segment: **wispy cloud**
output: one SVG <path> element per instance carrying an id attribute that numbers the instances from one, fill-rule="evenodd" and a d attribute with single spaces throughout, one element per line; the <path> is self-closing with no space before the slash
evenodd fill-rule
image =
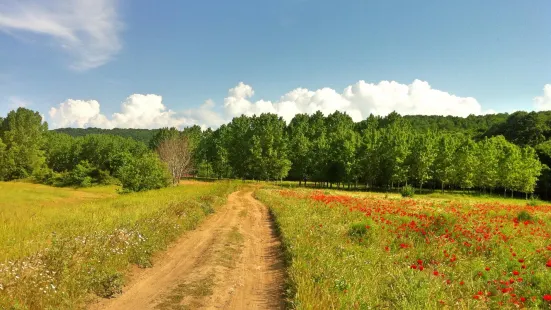
<path id="1" fill-rule="evenodd" d="M 61 49 L 68 53 L 73 59 L 71 67 L 76 70 L 87 70 L 101 66 L 110 61 L 121 49 L 120 34 L 122 25 L 117 13 L 117 0 L 5 0 L 0 5 L 0 30 L 8 34 L 16 36 L 22 33 L 32 33 L 49 37 L 55 41 Z"/>

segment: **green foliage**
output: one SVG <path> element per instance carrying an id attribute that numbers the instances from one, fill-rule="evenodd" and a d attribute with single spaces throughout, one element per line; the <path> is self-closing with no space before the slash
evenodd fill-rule
<path id="1" fill-rule="evenodd" d="M 407 186 L 403 186 L 400 192 L 402 196 L 402 197 L 406 198 L 410 198 L 414 197 L 415 191 L 414 187 L 410 185 L 405 185 Z"/>
<path id="2" fill-rule="evenodd" d="M 318 111 L 312 115 L 298 114 L 287 125 L 283 119 L 273 114 L 235 117 L 230 123 L 215 130 L 208 129 L 203 131 L 198 125 L 182 129 L 166 128 L 151 131 L 126 129 L 62 129 L 47 133 L 39 115 L 27 109 L 17 109 L 3 119 L 0 132 L 0 179 L 8 180 L 32 176 L 38 182 L 63 186 L 82 186 L 118 183 L 119 171 L 124 171 L 128 177 L 136 167 L 136 158 L 141 158 L 154 151 L 163 140 L 176 137 L 186 137 L 193 162 L 185 174 L 206 177 L 275 180 L 286 179 L 313 182 L 329 186 L 357 185 L 362 182 L 366 187 L 397 188 L 409 183 L 419 188 L 475 189 L 486 192 L 500 189 L 511 194 L 523 193 L 527 196 L 535 192 L 540 196 L 548 198 L 548 190 L 551 186 L 551 170 L 547 169 L 551 164 L 551 144 L 545 140 L 551 137 L 551 112 L 504 114 L 466 117 L 416 116 L 402 116 L 394 112 L 384 117 L 371 115 L 366 119 L 356 123 L 346 113 L 336 112 L 326 116 Z M 136 176 L 126 178 L 127 188 L 149 188 L 137 185 Z M 148 146 L 142 142 L 147 135 Z"/>
<path id="3" fill-rule="evenodd" d="M 517 220 L 522 222 L 527 221 L 533 221 L 533 216 L 529 213 L 526 211 L 524 210 L 520 212 L 519 213 L 516 218 L 517 218 Z"/>
<path id="4" fill-rule="evenodd" d="M 123 166 L 118 170 L 117 175 L 122 184 L 122 192 L 137 192 L 160 188 L 168 186 L 170 183 L 170 176 L 165 166 L 155 154 L 148 153 L 138 158 L 132 157 L 127 164 Z"/>
<path id="5" fill-rule="evenodd" d="M 21 179 L 31 176 L 33 172 L 43 166 L 45 159 L 43 148 L 45 141 L 44 134 L 47 130 L 47 124 L 43 122 L 40 114 L 25 108 L 19 108 L 15 111 L 9 112 L 6 118 L 2 119 L 0 126 L 0 154 L 2 157 L 0 164 L 0 178 L 7 180 Z"/>
<path id="6" fill-rule="evenodd" d="M 104 129 L 98 128 L 88 128 L 84 129 L 80 128 L 61 128 L 53 130 L 55 131 L 53 132 L 66 134 L 72 137 L 80 137 L 94 134 L 95 135 L 104 135 L 117 136 L 125 138 L 130 138 L 141 143 L 148 144 L 151 140 L 156 134 L 160 130 L 156 129 L 147 129 L 125 128 Z"/>

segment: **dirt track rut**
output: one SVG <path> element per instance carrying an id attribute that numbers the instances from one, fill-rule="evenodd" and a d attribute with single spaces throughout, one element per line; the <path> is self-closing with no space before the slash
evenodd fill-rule
<path id="1" fill-rule="evenodd" d="M 152 268 L 138 271 L 120 296 L 109 300 L 103 300 L 91 306 L 92 310 L 157 309 L 284 309 L 282 296 L 283 284 L 283 266 L 279 252 L 279 242 L 276 236 L 266 207 L 254 198 L 250 190 L 234 192 L 229 196 L 227 204 L 208 218 L 195 230 L 188 232 L 157 260 Z"/>

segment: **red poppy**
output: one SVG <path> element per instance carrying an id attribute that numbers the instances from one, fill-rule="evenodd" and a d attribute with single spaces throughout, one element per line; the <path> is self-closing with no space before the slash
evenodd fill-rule
<path id="1" fill-rule="evenodd" d="M 543 299 L 546 301 L 551 301 L 551 295 L 549 294 L 547 294 L 543 296 Z"/>
<path id="2" fill-rule="evenodd" d="M 549 259 L 546 264 L 546 267 L 551 267 L 551 259 Z"/>
<path id="3" fill-rule="evenodd" d="M 464 281 L 462 281 L 458 284 L 463 285 L 465 284 Z"/>
<path id="4" fill-rule="evenodd" d="M 439 272 L 435 270 L 433 273 L 433 275 L 438 276 L 439 274 Z"/>
<path id="5" fill-rule="evenodd" d="M 513 271 L 513 275 L 519 275 L 520 274 L 519 271 L 515 270 Z"/>
<path id="6" fill-rule="evenodd" d="M 490 267 L 486 267 L 485 269 L 486 271 L 490 271 L 491 268 Z"/>
<path id="7" fill-rule="evenodd" d="M 424 269 L 424 268 L 421 264 L 419 267 L 420 272 L 421 271 L 425 270 Z"/>

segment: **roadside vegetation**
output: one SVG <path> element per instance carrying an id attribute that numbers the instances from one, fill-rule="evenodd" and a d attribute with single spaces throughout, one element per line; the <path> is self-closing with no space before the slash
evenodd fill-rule
<path id="1" fill-rule="evenodd" d="M 132 265 L 151 267 L 153 254 L 163 249 L 185 231 L 195 228 L 206 216 L 214 211 L 236 187 L 236 182 L 221 181 L 209 183 L 188 183 L 182 186 L 126 195 L 118 195 L 114 186 L 89 188 L 77 190 L 25 183 L 9 182 L 0 182 L 0 266 L 0 309 L 73 309 L 82 307 L 86 301 L 94 296 L 110 297 L 120 292 L 125 281 L 125 274 Z"/>
<path id="2" fill-rule="evenodd" d="M 551 205 L 523 200 L 482 198 L 460 199 L 452 196 L 404 198 L 399 194 L 381 194 L 297 189 L 291 190 L 274 188 L 259 190 L 255 196 L 270 207 L 282 239 L 288 270 L 287 298 L 290 307 L 301 309 L 333 308 L 338 309 L 435 309 L 447 308 L 472 309 L 550 308 L 551 304 Z"/>

